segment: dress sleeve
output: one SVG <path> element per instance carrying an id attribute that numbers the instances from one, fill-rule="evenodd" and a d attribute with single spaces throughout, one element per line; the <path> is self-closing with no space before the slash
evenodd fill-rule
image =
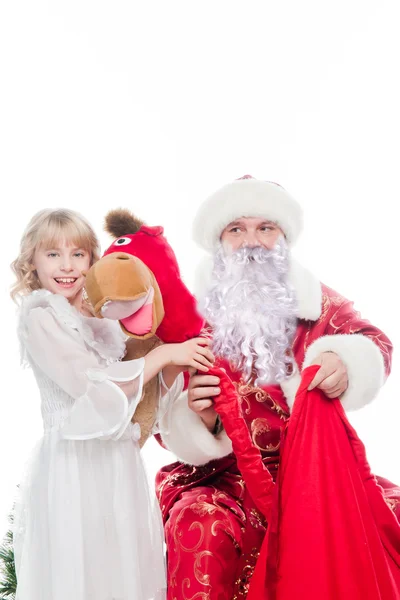
<path id="1" fill-rule="evenodd" d="M 84 440 L 97 438 L 106 439 L 119 439 L 129 424 L 142 395 L 144 364 L 144 359 L 113 363 L 109 366 L 103 366 L 95 353 L 87 349 L 79 331 L 64 323 L 50 307 L 38 307 L 32 309 L 26 317 L 23 343 L 32 363 L 76 401 L 61 429 L 61 434 L 65 439 Z M 136 381 L 136 385 L 132 396 L 128 398 L 116 382 Z"/>
<path id="2" fill-rule="evenodd" d="M 184 384 L 184 380 L 183 373 L 179 373 L 170 388 L 166 384 L 161 370 L 158 376 L 159 380 L 159 408 L 156 417 L 156 421 L 153 430 L 153 434 L 161 433 L 159 434 L 168 433 L 170 426 L 170 422 L 172 414 L 172 406 L 183 390 Z"/>

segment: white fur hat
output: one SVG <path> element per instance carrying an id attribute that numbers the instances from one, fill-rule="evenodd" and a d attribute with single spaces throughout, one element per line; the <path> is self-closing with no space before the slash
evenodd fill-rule
<path id="1" fill-rule="evenodd" d="M 275 183 L 258 180 L 248 175 L 226 185 L 207 198 L 200 207 L 194 220 L 193 229 L 193 237 L 196 243 L 208 251 L 213 251 L 220 240 L 221 233 L 228 224 L 241 217 L 256 217 L 263 218 L 276 223 L 281 227 L 289 244 L 293 245 L 301 233 L 303 222 L 303 216 L 301 206 L 282 187 Z"/>

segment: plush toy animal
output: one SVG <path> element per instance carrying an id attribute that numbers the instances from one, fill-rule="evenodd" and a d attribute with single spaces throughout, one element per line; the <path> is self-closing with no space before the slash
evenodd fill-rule
<path id="1" fill-rule="evenodd" d="M 196 301 L 181 279 L 179 268 L 174 252 L 164 236 L 162 227 L 148 227 L 126 210 L 120 209 L 109 212 L 105 220 L 105 228 L 115 239 L 99 261 L 95 263 L 87 273 L 86 282 L 86 292 L 97 317 L 114 319 L 119 321 L 123 330 L 130 338 L 127 342 L 127 351 L 124 360 L 129 360 L 144 356 L 152 349 L 162 343 L 178 343 L 199 335 L 203 326 L 203 320 L 196 310 Z M 132 419 L 140 424 L 142 433 L 140 442 L 142 446 L 151 433 L 155 421 L 159 398 L 158 377 L 145 386 L 143 398 Z"/>

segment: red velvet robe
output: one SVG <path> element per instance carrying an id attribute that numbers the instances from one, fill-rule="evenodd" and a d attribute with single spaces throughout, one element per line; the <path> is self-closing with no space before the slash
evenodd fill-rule
<path id="1" fill-rule="evenodd" d="M 257 509 L 238 470 L 235 458 L 233 454 L 198 467 L 177 462 L 163 468 L 157 476 L 157 490 L 164 518 L 168 555 L 168 600 L 237 600 L 246 598 L 250 579 L 254 569 L 267 526 L 265 518 Z M 225 363 L 226 371 L 235 384 L 253 443 L 261 452 L 264 463 L 275 480 L 279 464 L 281 436 L 290 413 L 289 405 L 280 386 L 259 388 L 243 382 L 239 372 L 235 372 Z M 386 374 L 390 372 L 392 346 L 387 337 L 357 313 L 350 302 L 323 285 L 321 317 L 316 321 L 300 320 L 293 345 L 293 354 L 299 366 L 303 365 L 305 355 L 311 344 L 325 336 L 345 336 L 357 334 L 368 337 L 379 349 L 383 357 Z M 398 489 L 381 478 L 380 483 L 387 491 L 387 501 L 400 518 L 400 495 Z"/>
<path id="2" fill-rule="evenodd" d="M 311 600 L 365 600 L 400 600 L 400 524 L 385 500 L 383 490 L 371 473 L 366 457 L 364 446 L 347 420 L 339 400 L 328 400 L 318 388 L 308 392 L 308 387 L 320 367 L 314 365 L 304 371 L 291 416 L 282 437 L 280 465 L 276 484 L 262 462 L 260 451 L 253 444 L 239 404 L 236 388 L 223 372 L 216 368 L 212 371 L 221 378 L 221 394 L 215 398 L 215 405 L 233 445 L 237 463 L 253 500 L 269 523 L 254 574 L 251 579 L 248 600 L 291 600 L 296 597 Z"/>

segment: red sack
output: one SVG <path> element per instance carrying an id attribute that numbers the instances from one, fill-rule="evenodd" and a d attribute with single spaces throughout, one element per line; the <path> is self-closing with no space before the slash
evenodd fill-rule
<path id="1" fill-rule="evenodd" d="M 371 473 L 366 457 L 365 448 L 347 419 L 339 400 L 328 400 L 320 390 L 306 390 L 320 367 L 314 366 L 305 369 L 290 419 L 282 438 L 281 459 L 277 483 L 275 487 L 257 449 L 252 447 L 250 435 L 241 414 L 235 388 L 225 373 L 215 372 L 221 379 L 221 394 L 216 400 L 215 406 L 232 441 L 239 467 L 253 500 L 268 519 L 268 528 L 252 580 L 247 600 L 399 600 L 400 596 L 400 526 L 394 514 L 385 501 L 383 491 Z"/>

